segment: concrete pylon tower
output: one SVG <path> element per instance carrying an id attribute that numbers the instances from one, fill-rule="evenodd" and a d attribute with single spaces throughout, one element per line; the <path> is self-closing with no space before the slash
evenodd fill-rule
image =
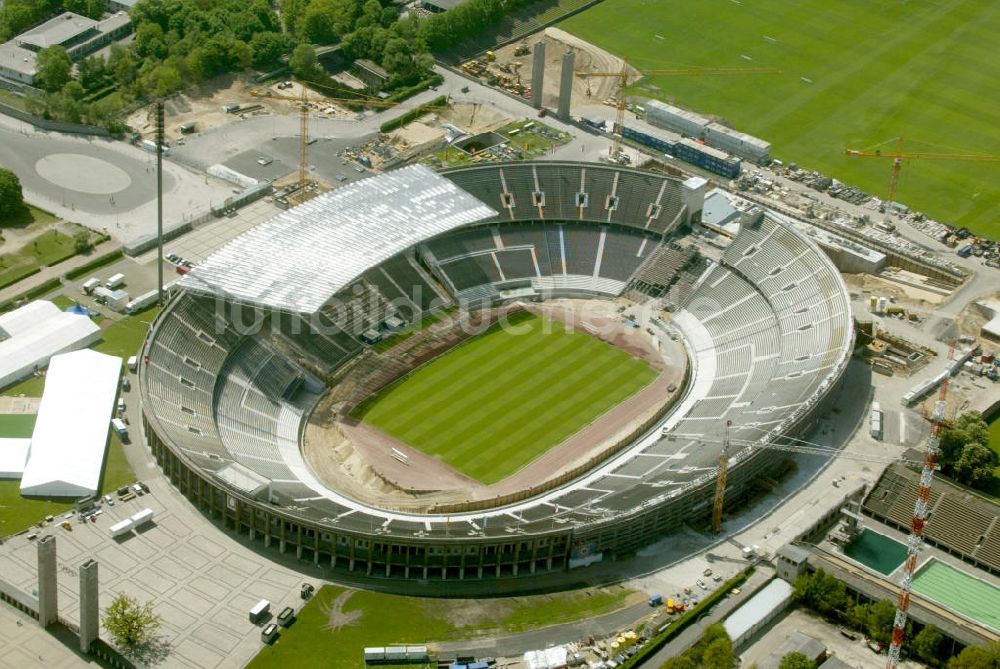
<path id="1" fill-rule="evenodd" d="M 98 570 L 98 562 L 89 558 L 80 568 L 79 572 L 80 588 L 80 631 L 79 635 L 81 652 L 88 653 L 91 645 L 99 636 Z"/>
<path id="2" fill-rule="evenodd" d="M 539 40 L 534 46 L 531 84 L 532 88 L 532 106 L 538 108 L 542 108 L 542 96 L 544 81 L 545 59 L 545 43 Z"/>
<path id="3" fill-rule="evenodd" d="M 58 613 L 58 593 L 56 547 L 56 538 L 49 534 L 37 540 L 38 601 L 39 625 L 46 627 L 57 621 Z"/>
<path id="4" fill-rule="evenodd" d="M 563 54 L 560 83 L 559 102 L 557 116 L 560 120 L 568 121 L 570 117 L 575 65 L 575 50 L 570 50 Z"/>

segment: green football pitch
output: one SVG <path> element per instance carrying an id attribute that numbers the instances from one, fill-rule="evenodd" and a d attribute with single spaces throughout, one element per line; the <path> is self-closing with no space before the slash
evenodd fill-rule
<path id="1" fill-rule="evenodd" d="M 783 73 L 736 76 L 652 76 L 637 83 L 632 93 L 659 98 L 708 114 L 722 116 L 737 128 L 773 142 L 772 155 L 825 173 L 884 197 L 889 186 L 891 160 L 846 157 L 842 149 L 875 147 L 894 148 L 897 136 L 905 136 L 904 151 L 1000 155 L 1000 130 L 996 110 L 1000 108 L 1000 58 L 996 58 L 1000 19 L 1000 3 L 977 0 L 941 0 L 934 2 L 893 2 L 801 0 L 683 0 L 609 0 L 559 23 L 559 27 L 630 61 L 640 70 L 686 66 L 727 67 L 779 67 Z M 906 160 L 901 171 L 898 200 L 939 219 L 1000 238 L 1000 163 L 944 160 Z"/>
<path id="2" fill-rule="evenodd" d="M 918 571 L 913 580 L 913 590 L 979 622 L 987 625 L 995 630 L 1000 630 L 1000 589 L 965 572 L 937 560 L 932 560 Z"/>
<path id="3" fill-rule="evenodd" d="M 658 374 L 649 364 L 581 332 L 569 331 L 561 324 L 523 311 L 510 318 L 511 327 L 493 326 L 392 384 L 359 406 L 355 415 L 363 416 L 364 421 L 441 460 L 465 474 L 488 484 L 510 475 L 652 381 Z"/>
<path id="4" fill-rule="evenodd" d="M 36 419 L 36 414 L 0 414 L 0 437 L 13 438 L 29 438 L 32 436 Z"/>

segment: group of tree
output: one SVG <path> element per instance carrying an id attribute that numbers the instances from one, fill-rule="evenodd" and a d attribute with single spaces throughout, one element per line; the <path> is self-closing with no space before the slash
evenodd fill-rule
<path id="1" fill-rule="evenodd" d="M 486 29 L 494 25 L 506 16 L 525 6 L 532 4 L 538 0 L 468 0 L 443 13 L 433 15 L 423 22 L 423 34 L 429 48 L 434 51 L 446 50 L 480 34 Z"/>
<path id="2" fill-rule="evenodd" d="M 947 663 L 947 669 L 1000 669 L 1000 642 L 994 642 L 984 647 L 969 646 Z"/>
<path id="3" fill-rule="evenodd" d="M 729 669 L 734 665 L 735 655 L 731 641 L 721 623 L 717 623 L 706 628 L 701 637 L 692 647 L 679 656 L 671 658 L 661 665 L 660 669 Z"/>
<path id="4" fill-rule="evenodd" d="M 13 171 L 4 168 L 0 168 L 0 226 L 1 226 L 21 211 L 24 207 L 22 188 L 18 177 Z"/>
<path id="5" fill-rule="evenodd" d="M 432 62 L 423 32 L 426 21 L 420 21 L 414 15 L 401 20 L 397 7 L 389 0 L 283 0 L 281 6 L 283 20 L 288 33 L 302 44 L 317 45 L 340 45 L 341 54 L 346 60 L 369 59 L 383 67 L 391 75 L 383 88 L 392 90 L 416 83 L 427 76 Z M 309 73 L 289 62 L 297 76 Z M 305 52 L 303 48 L 300 53 L 295 53 L 298 62 L 302 64 Z"/>
<path id="6" fill-rule="evenodd" d="M 980 489 L 988 487 L 993 483 L 995 469 L 1000 461 L 1000 456 L 989 447 L 990 442 L 989 427 L 979 412 L 967 412 L 958 417 L 953 423 L 941 432 L 939 462 L 945 474 L 966 485 Z"/>

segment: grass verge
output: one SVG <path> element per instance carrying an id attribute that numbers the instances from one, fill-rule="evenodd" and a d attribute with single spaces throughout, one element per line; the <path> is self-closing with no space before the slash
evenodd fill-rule
<path id="1" fill-rule="evenodd" d="M 407 597 L 349 589 L 326 584 L 303 608 L 292 626 L 282 630 L 280 638 L 272 645 L 264 646 L 247 666 L 252 669 L 276 667 L 351 669 L 362 666 L 363 647 L 402 643 L 419 644 L 435 641 L 457 640 L 490 634 L 521 631 L 551 624 L 594 617 L 623 607 L 633 592 L 622 588 L 596 589 L 546 595 L 480 600 L 467 600 Z"/>

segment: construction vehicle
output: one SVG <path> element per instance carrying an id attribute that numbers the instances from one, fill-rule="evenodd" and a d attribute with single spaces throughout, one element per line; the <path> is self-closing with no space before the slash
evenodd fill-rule
<path id="1" fill-rule="evenodd" d="M 865 150 L 853 149 L 844 149 L 844 154 L 853 157 L 878 158 L 889 158 L 893 159 L 892 171 L 885 208 L 887 212 L 891 210 L 896 200 L 899 176 L 903 159 L 919 159 L 994 162 L 1000 162 L 1000 156 L 983 154 L 916 152 L 903 152 L 903 136 L 901 136 Z M 896 141 L 896 151 L 884 152 L 879 147 L 891 141 Z"/>
<path id="2" fill-rule="evenodd" d="M 627 58 L 623 63 L 621 70 L 616 72 L 576 70 L 575 74 L 580 78 L 597 77 L 613 77 L 618 79 L 618 86 L 613 105 L 617 111 L 615 122 L 612 129 L 613 143 L 608 155 L 614 158 L 620 154 L 626 107 L 626 101 L 627 89 L 630 84 L 629 80 L 632 75 Z M 644 71 L 641 76 L 651 75 L 664 76 L 732 75 L 765 74 L 774 74 L 783 72 L 778 68 L 761 67 L 753 68 L 689 68 L 652 69 Z M 586 96 L 590 97 L 589 81 Z"/>

